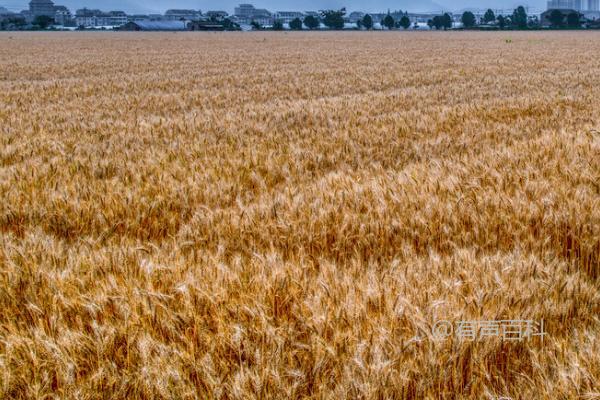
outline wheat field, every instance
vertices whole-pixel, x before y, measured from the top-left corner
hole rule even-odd
[[[600,32],[498,33],[423,32],[273,33],[0,33],[0,399],[546,399],[600,399]],[[514,341],[493,337],[477,340],[434,336],[437,321],[509,320],[544,320],[546,336]]]

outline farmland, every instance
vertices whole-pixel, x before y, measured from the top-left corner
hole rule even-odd
[[[279,398],[448,399],[600,399],[600,32],[556,32],[170,33],[104,33],[0,33],[0,398],[223,399]],[[512,341],[491,337],[480,340],[433,336],[436,321],[521,320],[544,321],[547,336]]]

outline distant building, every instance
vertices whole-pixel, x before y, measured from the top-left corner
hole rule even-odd
[[[543,26],[549,26],[551,25],[547,18],[553,10],[560,10],[567,15],[573,12],[578,12],[582,14],[586,20],[592,21],[600,19],[600,0],[548,0],[548,10],[542,14],[540,20]]]
[[[123,11],[110,11],[104,14],[100,20],[101,23],[100,26],[107,26],[120,27],[128,22],[127,14]]]
[[[101,27],[120,27],[128,22],[128,17],[126,13],[122,11],[116,11],[104,12],[100,10],[83,8],[76,11],[75,21],[77,26],[80,26],[88,28]]]
[[[67,7],[63,6],[55,6],[55,10],[54,19],[56,25],[71,26],[75,25],[75,21],[70,11]]]
[[[55,13],[55,8],[54,3],[50,0],[31,0],[29,4],[29,14],[34,18],[42,16],[46,16],[54,19]]]
[[[147,20],[143,21],[132,21],[120,27],[119,29],[125,31],[184,31],[188,30],[188,23],[184,21],[154,21]]]
[[[190,20],[188,21],[198,20],[202,17],[202,13],[203,12],[189,9],[170,9],[165,12],[164,19],[168,21],[177,21]]]
[[[0,21],[10,18],[14,16],[14,13],[11,12],[7,9],[3,7],[0,7]]]
[[[580,11],[585,8],[588,8],[583,6],[583,0],[549,0],[547,4],[547,9],[550,10],[558,9],[561,10],[571,10]]]
[[[225,11],[207,11],[205,14],[207,18],[219,20],[222,19],[226,18],[230,15]]]
[[[363,20],[366,14],[367,13],[356,11],[354,11],[349,14],[347,18],[348,22],[352,23],[356,23]]]
[[[600,20],[600,11],[593,11],[587,10],[589,11],[583,11],[582,13],[587,20],[592,21]]]
[[[96,15],[102,14],[101,10],[84,8],[76,10],[76,25],[82,27],[92,27],[96,26]]]
[[[550,17],[553,12],[557,10],[561,12],[563,14],[563,18],[566,24],[567,17],[572,13],[578,13],[580,12],[574,9],[549,9],[541,14],[540,18],[540,22],[541,26],[546,27],[548,27],[552,25],[551,20],[550,22]]]
[[[254,6],[250,4],[240,4],[239,6],[234,9],[234,15],[240,19],[251,19],[255,13],[256,10]]]
[[[264,9],[256,9],[253,5],[249,4],[241,4],[234,9],[234,14],[238,22],[248,24],[254,21],[262,25],[269,25],[273,23],[274,19],[272,15],[268,10]]]
[[[73,18],[69,9],[64,6],[56,5],[50,0],[31,0],[29,4],[29,9],[20,13],[30,23],[38,17],[44,16],[47,17],[52,18],[57,25],[73,25]]]
[[[283,23],[289,23],[297,18],[298,18],[303,21],[304,15],[305,17],[304,13],[297,11],[278,11],[273,14],[273,19],[276,20],[280,21]]]

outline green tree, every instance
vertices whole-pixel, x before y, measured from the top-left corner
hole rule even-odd
[[[507,18],[502,15],[499,15],[497,18],[499,28],[502,30],[504,29],[507,23],[506,19]]]
[[[302,30],[302,21],[298,18],[296,18],[292,20],[289,25],[291,30]]]
[[[393,29],[395,25],[395,21],[393,17],[388,13],[384,19],[383,18],[382,25],[384,26],[389,30]]]
[[[402,28],[406,30],[407,29],[411,26],[411,22],[408,16],[404,15],[400,20],[400,22],[399,23]]]
[[[278,20],[275,20],[273,23],[272,29],[276,31],[280,31],[284,30],[284,27],[282,21]]]
[[[319,19],[311,15],[308,16],[304,18],[304,25],[308,27],[311,30],[317,29],[320,25],[320,23]]]
[[[224,29],[228,31],[237,31],[241,30],[240,26],[237,24],[231,21],[232,20],[228,18],[224,18],[222,22]]]
[[[571,12],[567,17],[567,26],[570,28],[581,28],[582,23],[581,20],[581,14],[577,12]]]
[[[484,15],[483,20],[486,23],[490,23],[495,21],[496,19],[496,17],[493,11],[494,10],[488,9]]]
[[[445,13],[441,18],[442,26],[444,29],[444,30],[453,28],[452,27],[452,20],[451,16],[447,13]]]
[[[461,20],[465,28],[470,28],[474,27],[476,23],[476,19],[474,14],[471,11],[467,11],[463,13]]]
[[[372,17],[368,14],[367,14],[363,17],[362,22],[362,23],[366,30],[371,30],[373,26],[373,22]]]
[[[49,26],[54,23],[54,19],[45,15],[40,15],[42,16],[37,16],[33,21],[33,25],[38,27],[41,29],[45,29]]]
[[[339,10],[329,10],[321,11],[321,15],[323,19],[323,23],[330,29],[339,30],[343,29],[344,25],[344,17],[347,9],[343,8]]]
[[[518,8],[514,10],[512,18],[512,24],[519,29],[526,29],[527,27],[528,21],[528,17],[526,12],[523,6],[519,6]]]
[[[11,18],[10,17],[9,22],[20,28],[26,27],[27,23],[25,19],[26,18],[18,17],[16,18]]]
[[[441,29],[444,25],[441,16],[435,16],[432,21],[433,28],[434,26],[436,30],[437,30]]]
[[[253,30],[260,30],[262,29],[262,25],[256,21],[253,20],[252,22],[251,20],[251,24],[250,24]]]
[[[551,25],[551,27],[555,28],[559,28],[563,27],[564,23],[564,17],[563,13],[559,10],[555,9],[550,12],[548,19]]]

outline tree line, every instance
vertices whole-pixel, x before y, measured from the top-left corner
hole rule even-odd
[[[330,30],[343,30],[345,22],[346,8],[338,10],[324,10],[320,11],[318,16],[308,15],[304,19],[296,18],[289,22],[289,26],[291,30],[302,30],[304,26],[310,30],[320,29],[321,23]],[[401,28],[407,29],[412,25],[407,13],[396,21],[388,11],[387,16],[382,19],[381,24],[388,29]],[[366,14],[362,19],[357,22],[357,27],[369,30],[373,28],[375,22],[370,14]],[[272,30],[284,30],[283,22],[275,20],[273,24]],[[255,29],[262,29],[261,25],[252,20],[251,26]]]
[[[486,26],[494,25],[501,29],[509,28],[514,29],[537,29],[541,28],[541,24],[537,16],[529,17],[524,7],[520,6],[514,10],[513,14],[508,16],[500,15],[496,16],[492,9],[488,9],[479,22],[474,14],[469,11],[464,12],[460,20],[465,28],[469,29]],[[582,27],[584,17],[581,13],[573,11],[566,15],[561,11],[555,9],[549,14],[548,19],[552,28],[564,28],[577,29]]]
[[[467,11],[462,14],[461,21],[464,29],[488,29],[486,28],[521,30],[542,28],[538,16],[529,16],[524,6],[518,6],[511,15],[497,15],[489,8],[479,21],[472,11]],[[346,9],[320,11],[318,16],[309,15],[302,19],[296,18],[289,23],[289,29],[294,30],[301,30],[305,27],[311,30],[319,29],[321,24],[332,30],[340,30],[344,28]],[[577,12],[572,12],[567,15],[558,10],[553,10],[548,18],[552,28],[574,29],[581,28],[584,20],[583,15]],[[412,24],[407,12],[396,20],[388,10],[388,13],[379,23],[388,30],[397,29],[409,29]],[[453,18],[448,12],[428,19],[427,24],[431,29],[444,30],[453,29]],[[366,14],[363,18],[357,21],[357,29],[372,30],[375,22],[371,14]],[[273,30],[283,30],[285,25],[280,21],[275,21],[272,27]],[[263,29],[261,25],[256,22],[252,22],[253,29]],[[418,27],[415,22],[414,27]]]
[[[15,16],[4,19],[0,21],[0,30],[5,30],[11,28],[19,30],[23,29],[28,26],[25,18],[19,16]],[[54,19],[50,17],[46,16],[36,16],[31,25],[30,30],[41,30],[45,29],[50,26],[54,23]]]

